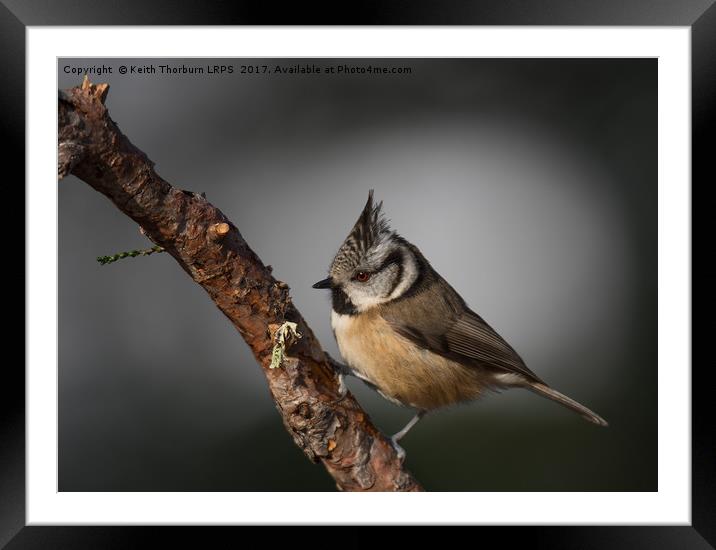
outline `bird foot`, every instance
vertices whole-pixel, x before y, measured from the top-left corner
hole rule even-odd
[[[329,363],[338,377],[339,391],[338,401],[344,399],[348,392],[348,389],[345,383],[345,376],[351,374],[350,368],[346,365],[336,360],[329,354],[325,351],[325,355]]]
[[[401,464],[405,461],[406,455],[406,451],[400,446],[398,442],[400,438],[398,433],[390,438],[391,444],[396,452],[398,459]]]
[[[345,378],[344,374],[338,374],[338,378],[339,388],[338,387],[339,395],[339,401],[343,399],[344,399],[348,392],[348,389],[346,384],[345,383]]]

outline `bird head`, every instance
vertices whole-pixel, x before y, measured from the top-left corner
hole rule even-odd
[[[334,310],[337,301],[345,301],[348,307],[362,312],[395,299],[402,295],[414,282],[418,274],[418,265],[408,242],[391,229],[382,211],[382,202],[375,204],[371,189],[366,203],[357,221],[339,249],[329,269],[329,277],[315,284],[313,288],[329,288],[333,290]]]

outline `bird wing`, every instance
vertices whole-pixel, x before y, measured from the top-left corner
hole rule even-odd
[[[435,288],[426,293],[428,299],[413,302],[410,306],[410,315],[400,307],[387,309],[382,315],[395,332],[422,348],[467,366],[486,368],[499,372],[519,374],[525,377],[530,381],[543,383],[543,381],[529,369],[514,349],[477,314],[468,308],[454,290],[445,283],[441,290]],[[440,293],[441,297],[435,296],[429,297],[434,292]],[[447,304],[442,307],[436,304]]]

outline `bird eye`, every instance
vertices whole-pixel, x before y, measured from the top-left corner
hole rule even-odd
[[[366,282],[370,279],[371,275],[371,273],[363,271],[360,271],[356,273],[355,278],[357,281],[362,282]]]

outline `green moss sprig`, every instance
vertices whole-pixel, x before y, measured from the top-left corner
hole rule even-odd
[[[102,265],[109,264],[128,257],[147,256],[157,253],[165,252],[164,248],[160,246],[154,246],[148,249],[135,250],[118,253],[111,256],[98,256],[97,261]]]

